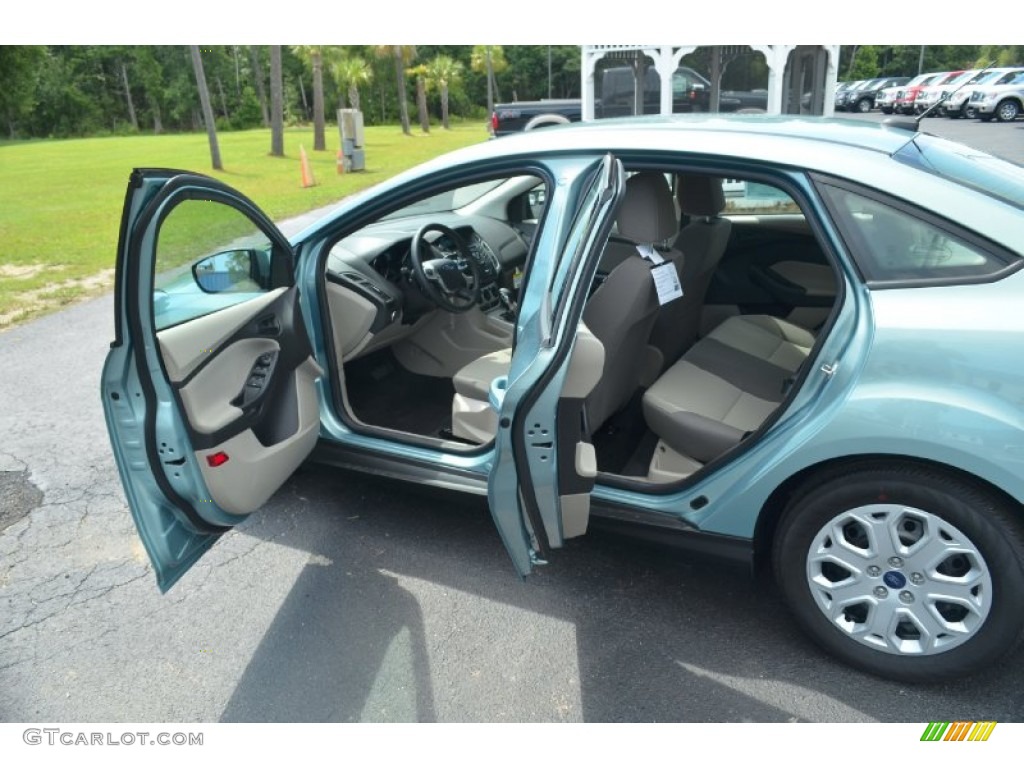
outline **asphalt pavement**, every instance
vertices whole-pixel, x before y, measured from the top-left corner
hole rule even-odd
[[[106,296],[0,333],[0,720],[37,722],[174,721],[838,721],[1020,720],[1024,710],[1024,652],[967,682],[911,687],[863,675],[825,656],[796,628],[771,586],[753,581],[746,572],[599,534],[572,543],[526,581],[516,577],[481,500],[412,487],[331,468],[304,466],[259,513],[228,534],[176,587],[161,596],[128,513],[106,435],[99,395],[100,368],[113,331],[112,298]],[[975,144],[1024,164],[1024,122],[1002,125],[935,119],[926,125],[938,133],[967,131]]]

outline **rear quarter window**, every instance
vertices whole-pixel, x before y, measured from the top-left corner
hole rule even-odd
[[[917,284],[921,285],[984,281],[997,278],[1006,271],[1020,265],[1020,259],[965,232],[957,232],[953,226],[925,212],[895,201],[889,201],[832,184],[822,184],[822,193],[865,280],[877,287]]]

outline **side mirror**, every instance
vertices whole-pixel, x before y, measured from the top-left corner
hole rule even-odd
[[[206,257],[194,263],[192,267],[193,278],[201,290],[206,293],[257,292],[269,287],[267,277],[268,271],[263,268],[264,261],[269,262],[264,253],[256,249],[240,249],[220,252]]]

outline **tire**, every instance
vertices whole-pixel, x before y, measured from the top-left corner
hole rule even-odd
[[[871,111],[873,107],[873,105],[870,99],[865,98],[858,101],[855,106],[855,110],[860,113],[867,113]]]
[[[796,494],[783,514],[772,549],[775,578],[797,621],[822,648],[850,664],[888,679],[921,683],[960,678],[991,666],[1015,648],[1024,632],[1024,542],[1018,510],[981,487],[928,468],[867,461],[812,483]]]
[[[962,114],[964,118],[969,119],[975,119],[978,117],[978,113],[977,108],[974,108],[966,106],[962,108]]]
[[[883,113],[888,115],[893,113],[893,108],[891,107],[882,107],[880,108]]]
[[[1020,106],[1014,99],[1005,99],[997,105],[995,112],[996,118],[1001,122],[1013,122],[1020,113]]]

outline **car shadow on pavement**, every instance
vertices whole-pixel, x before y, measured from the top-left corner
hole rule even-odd
[[[866,676],[824,655],[801,634],[772,588],[752,580],[747,572],[597,532],[554,553],[551,564],[522,581],[515,576],[482,499],[434,491],[325,467],[302,468],[263,511],[240,529],[243,535],[279,541],[286,528],[288,545],[311,556],[260,642],[221,717],[225,721],[509,721],[769,722],[802,720],[926,722],[938,718],[1015,720],[1024,709],[1024,666],[1019,655],[998,673],[947,686],[910,687]]]

